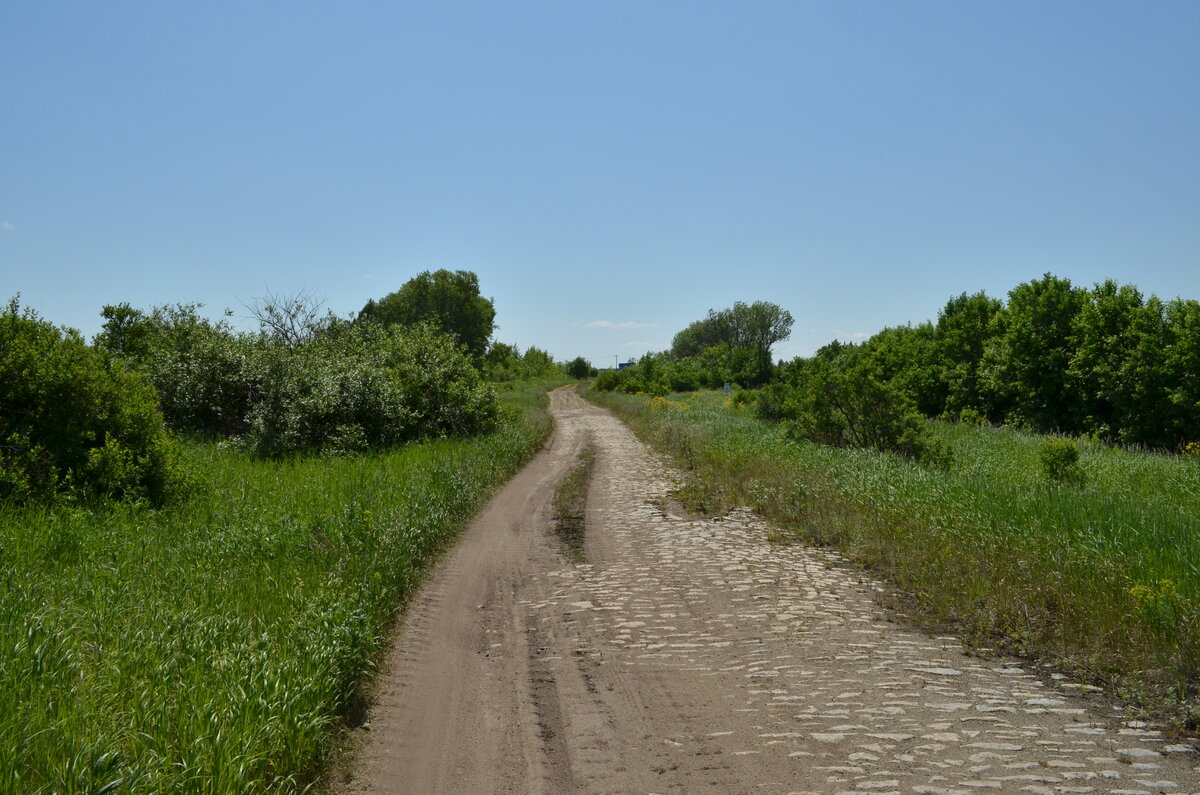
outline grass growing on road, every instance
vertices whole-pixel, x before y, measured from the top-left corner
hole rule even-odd
[[[582,451],[576,464],[557,486],[553,503],[553,515],[555,530],[569,558],[576,562],[583,562],[585,540],[587,495],[595,460],[595,445],[589,441]]]
[[[530,387],[504,392],[505,421],[497,432],[472,440],[433,441],[374,456],[263,461],[212,445],[191,445],[187,453],[205,477],[206,486],[185,506],[159,511],[128,504],[0,510],[0,792],[300,791],[316,780],[327,758],[336,725],[355,719],[357,688],[373,666],[379,642],[415,581],[490,493],[531,457],[550,429],[544,389]]]
[[[951,446],[954,462],[948,471],[937,471],[882,452],[831,448],[787,439],[781,426],[765,423],[716,392],[674,396],[668,401],[590,391],[588,398],[614,410],[647,442],[679,459],[689,474],[678,495],[695,510],[716,512],[733,505],[749,505],[810,542],[838,547],[852,559],[874,569],[912,597],[906,603],[922,620],[954,626],[980,646],[1000,646],[1049,660],[1096,679],[1116,683],[1196,730],[1200,711],[1200,460],[1080,443],[1076,477],[1050,478],[1045,465],[1046,438],[1013,430],[930,423],[931,432]]]

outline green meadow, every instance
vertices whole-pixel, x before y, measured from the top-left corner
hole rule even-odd
[[[142,504],[104,502],[48,507],[0,506],[0,792],[199,792],[296,791],[311,787],[325,767],[339,729],[361,720],[364,707],[359,688],[374,666],[382,640],[414,584],[496,486],[508,479],[536,450],[550,430],[544,387],[511,387],[502,393],[503,418],[497,431],[475,438],[431,441],[359,456],[263,460],[228,446],[187,443],[186,462],[200,475],[198,491],[188,501],[156,511]]]
[[[1017,652],[1059,666],[1165,714],[1180,728],[1196,730],[1200,713],[1200,457],[1119,449],[1093,442],[1079,442],[1078,477],[1064,482],[1047,475],[1039,454],[1047,437],[1015,430],[929,421],[929,432],[949,446],[952,462],[945,470],[879,451],[825,446],[789,438],[784,425],[761,421],[750,406],[715,391],[672,395],[668,399],[591,391],[588,398],[615,411],[646,441],[675,458],[687,472],[678,494],[694,511],[717,512],[734,505],[750,505],[777,524],[777,537],[835,547],[891,584],[889,600],[919,623],[956,629],[978,648]]]

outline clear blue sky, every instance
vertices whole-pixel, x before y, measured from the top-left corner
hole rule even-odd
[[[18,2],[0,5],[0,294],[21,298],[52,321],[96,333],[102,304],[127,301],[137,306],[200,300],[213,315],[272,292],[314,291],[344,315],[429,268],[472,269],[497,307],[498,339],[603,364],[669,346],[672,334],[711,309],[763,298],[783,305],[797,318],[792,340],[775,348],[778,356],[806,355],[824,343],[931,318],[952,294],[983,289],[996,296],[1048,270],[1086,285],[1110,277],[1165,297],[1200,297],[1200,2],[566,2]]]

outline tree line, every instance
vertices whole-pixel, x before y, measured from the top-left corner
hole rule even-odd
[[[1086,289],[1048,273],[1041,278],[1017,285],[1002,302],[981,292],[951,297],[934,322],[884,329],[861,345],[818,351],[818,358],[859,358],[877,379],[901,386],[925,416],[1013,425],[1043,432],[1092,436],[1109,442],[1163,449],[1179,449],[1188,441],[1200,438],[1200,301],[1178,298],[1166,302],[1153,295],[1146,297],[1135,287],[1108,280]]]
[[[798,436],[824,442],[884,448],[932,460],[944,460],[920,431],[920,417],[1017,426],[1041,432],[1089,436],[1119,444],[1174,450],[1200,437],[1200,303],[1191,299],[1164,300],[1111,280],[1084,289],[1050,273],[1014,287],[1003,301],[979,292],[951,297],[934,321],[886,328],[860,344],[831,342],[812,356],[771,364],[769,346],[788,337],[792,316],[767,301],[711,312],[676,335],[670,351],[648,355],[621,372],[603,372],[597,382],[599,389],[660,394],[732,383],[763,389],[751,397],[763,417],[791,423]]]
[[[495,313],[492,301],[481,296],[475,273],[443,270],[421,274],[348,319],[324,312],[310,295],[268,296],[249,307],[260,328],[252,332],[235,330],[228,311],[218,321],[201,316],[199,304],[177,304],[142,310],[125,303],[103,307],[103,329],[89,345],[77,331],[55,326],[13,298],[0,313],[0,501],[51,501],[89,495],[147,500],[158,505],[187,492],[189,480],[172,433],[227,441],[267,458],[302,453],[343,454],[395,446],[419,438],[473,435],[491,430],[499,419],[499,403],[488,381],[562,374],[562,370],[545,351],[491,343]]]

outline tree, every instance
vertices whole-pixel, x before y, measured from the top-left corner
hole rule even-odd
[[[1118,286],[1113,280],[1107,280],[1090,291],[1073,324],[1076,348],[1069,370],[1074,389],[1078,392],[1083,407],[1083,427],[1106,438],[1117,438],[1137,411],[1131,390],[1135,385],[1126,381],[1126,363],[1139,344],[1134,328],[1137,317],[1144,309],[1144,301],[1141,293],[1131,285]]]
[[[1074,432],[1080,428],[1082,409],[1078,394],[1073,390],[1068,369],[1074,354],[1073,324],[1086,299],[1085,291],[1071,285],[1070,281],[1046,273],[1042,279],[1020,284],[1010,292],[998,345],[991,348],[992,385],[1012,401],[1013,418],[1040,431]]]
[[[942,370],[946,393],[943,411],[952,417],[958,417],[963,410],[972,410],[981,415],[987,415],[987,407],[980,388],[979,371],[987,341],[992,333],[992,319],[1002,311],[1003,305],[999,300],[988,297],[983,291],[970,295],[965,292],[949,300],[939,314],[935,330],[937,354]]]
[[[566,365],[566,370],[569,377],[579,379],[588,378],[592,372],[592,367],[589,361],[580,355]]]
[[[914,327],[910,325],[884,328],[864,343],[860,349],[864,361],[872,366],[873,374],[878,380],[895,385],[906,393],[922,413],[928,416],[938,416],[944,411],[946,391],[942,370],[939,366],[935,329],[931,323],[926,322]]]
[[[487,351],[489,340],[495,328],[495,310],[492,300],[481,297],[477,275],[471,271],[442,269],[434,272],[426,271],[411,279],[398,290],[377,301],[369,300],[358,315],[360,320],[372,320],[386,327],[396,325],[408,327],[423,322],[429,322],[455,339],[476,361],[480,361]]]
[[[715,348],[727,346],[719,358],[731,363],[722,377],[748,385],[761,385],[771,377],[771,348],[775,343],[788,339],[793,322],[792,314],[772,302],[759,301],[749,304],[738,301],[732,307],[721,311],[709,310],[707,318],[693,323],[677,334],[673,340],[671,355],[677,359],[701,356]]]

